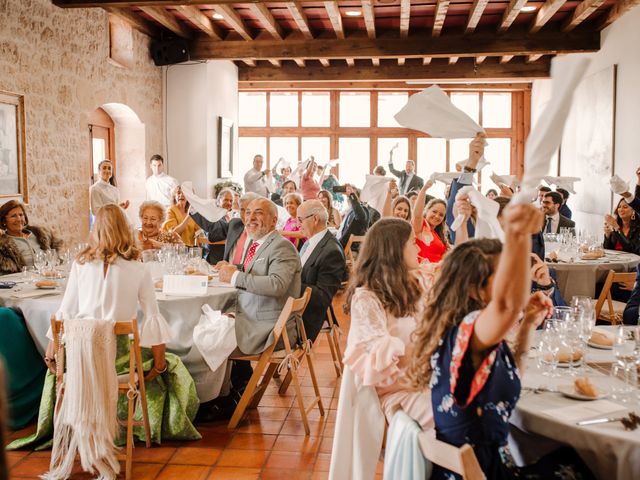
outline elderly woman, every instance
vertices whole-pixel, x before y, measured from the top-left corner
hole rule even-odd
[[[327,227],[332,228],[338,229],[342,222],[342,218],[339,211],[333,207],[332,202],[333,198],[330,192],[326,190],[321,190],[318,194],[318,198],[327,211],[328,213]]]
[[[0,206],[0,228],[5,232],[0,234],[0,275],[20,272],[23,267],[33,267],[34,259],[39,252],[52,249],[59,250],[63,242],[54,235],[51,230],[44,227],[28,226],[28,218],[24,205],[16,200],[11,200]]]
[[[167,213],[167,219],[162,225],[162,231],[167,232],[172,232],[178,234],[185,245],[194,246],[195,242],[196,233],[200,228],[193,219],[188,214],[190,204],[186,199],[180,185],[172,189],[172,204]]]
[[[142,250],[161,248],[165,244],[181,244],[183,243],[179,235],[174,232],[164,232],[159,230],[165,219],[165,210],[162,204],[153,200],[142,202],[139,209],[139,216],[141,223],[141,228],[137,234],[137,242]]]
[[[100,208],[107,204],[114,204],[119,205],[124,209],[128,208],[130,203],[128,199],[121,203],[118,190],[115,185],[115,180],[113,176],[113,163],[109,160],[103,160],[98,165],[98,169],[99,179],[89,188],[91,213],[95,216]]]
[[[284,207],[290,216],[282,229],[281,234],[293,243],[296,248],[299,248],[306,238],[304,236],[300,231],[301,229],[300,221],[297,216],[298,207],[302,204],[302,196],[297,193],[290,193],[284,196]]]

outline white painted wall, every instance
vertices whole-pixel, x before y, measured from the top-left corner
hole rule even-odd
[[[212,187],[218,178],[217,157],[218,117],[222,116],[232,120],[237,127],[238,119],[238,78],[237,67],[230,61],[209,61],[204,63],[173,65],[166,68],[165,82],[166,86],[167,166],[168,173],[181,181],[191,180],[199,196],[212,197]],[[237,129],[234,141],[237,150]]]
[[[617,64],[617,74],[615,114],[614,163],[613,172],[627,179],[635,181],[635,170],[640,164],[640,54],[637,49],[640,44],[640,7],[635,7],[601,33],[601,51],[591,55],[592,62],[586,75],[590,75],[612,65]],[[550,80],[534,81],[532,93],[532,124],[539,115],[550,96]],[[600,232],[603,219],[586,216],[583,220],[589,228]],[[568,174],[580,176],[580,172],[562,172]],[[581,221],[581,214],[577,212],[577,221]],[[571,207],[571,198],[568,203]]]

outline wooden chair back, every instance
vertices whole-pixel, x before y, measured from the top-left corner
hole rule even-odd
[[[352,234],[349,238],[347,243],[344,249],[346,263],[349,271],[353,267],[355,260],[353,253],[352,247],[355,243],[360,245],[364,240],[365,238],[364,234],[360,236]]]
[[[482,480],[486,478],[479,464],[472,447],[468,443],[459,448],[446,443],[433,437],[433,432],[421,432],[418,437],[419,445],[424,456],[434,464],[447,469],[462,476],[464,480]]]
[[[621,323],[622,319],[621,313],[616,311],[611,293],[611,289],[614,284],[623,284],[625,287],[629,284],[634,284],[636,277],[636,272],[630,272],[618,273],[610,269],[601,292],[597,300],[595,308],[596,319],[607,321],[612,324]],[[603,313],[602,311],[606,302],[608,313]]]

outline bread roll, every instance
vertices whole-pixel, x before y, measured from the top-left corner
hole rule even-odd
[[[35,283],[36,288],[54,288],[57,286],[57,282],[50,280],[40,280]]]
[[[599,393],[595,386],[592,384],[588,378],[584,377],[585,378],[577,378],[574,383],[575,388],[576,392],[587,397],[594,398],[598,397]]]
[[[589,342],[597,345],[608,346],[613,346],[613,339],[604,333],[596,331],[593,331]]]

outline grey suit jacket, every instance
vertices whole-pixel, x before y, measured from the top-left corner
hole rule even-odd
[[[288,298],[300,296],[301,284],[301,263],[298,253],[292,243],[281,236],[278,232],[274,231],[268,235],[265,241],[257,251],[253,259],[244,272],[240,272],[236,278],[236,285],[239,290],[235,328],[239,349],[246,354],[254,354],[261,353],[273,343],[272,330]],[[296,342],[298,337],[295,322],[289,322],[287,330],[292,343]]]

